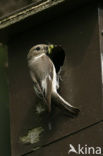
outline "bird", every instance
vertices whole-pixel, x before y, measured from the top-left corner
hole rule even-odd
[[[60,70],[60,68],[63,64],[65,56],[63,48],[61,46],[53,44],[36,44],[38,45],[34,45],[29,51],[27,55],[28,68],[29,68],[31,79],[32,79],[35,91],[38,96],[44,100],[42,101],[46,104],[49,114],[52,110],[52,102],[56,103],[59,106],[73,115],[77,115],[79,111],[79,109],[75,107],[65,100],[64,99],[58,92],[59,87],[58,74]],[[59,51],[58,55],[56,55],[58,51]],[[60,57],[60,54],[62,59],[58,58]]]

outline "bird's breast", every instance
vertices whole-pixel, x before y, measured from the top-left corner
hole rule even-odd
[[[40,58],[46,54],[43,53],[38,55],[33,57],[31,61],[32,63],[39,60],[40,59],[42,59]]]

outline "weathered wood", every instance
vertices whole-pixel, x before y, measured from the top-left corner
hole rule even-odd
[[[98,17],[99,31],[99,36],[100,50],[101,64],[101,70],[102,84],[102,96],[103,94],[103,6],[101,2],[98,9]],[[102,97],[102,109],[103,107],[103,95]]]
[[[91,4],[92,2],[93,1],[93,5],[95,5],[97,1],[97,0],[63,0],[45,0],[41,2],[36,4],[35,3],[30,5],[26,7],[16,11],[7,16],[0,19],[0,42],[7,43],[13,33],[14,34],[16,35],[18,32],[22,32],[26,31],[35,25],[41,24],[54,18],[58,16],[61,16],[65,10],[67,10],[69,11],[78,7],[83,6],[87,4]]]
[[[0,30],[13,24],[22,20],[23,20],[28,17],[36,14],[52,7],[57,5],[61,4],[67,0],[38,0],[37,2],[30,5],[14,12],[14,13],[9,14],[11,15],[4,16],[4,17],[0,19]],[[66,1],[67,5],[69,2],[68,10],[69,9],[72,7],[70,6],[75,7],[77,4],[77,6],[83,4],[87,2],[91,2],[93,0],[83,0],[85,1],[79,0],[74,1],[76,0],[74,0],[70,1],[72,0],[68,0],[68,3]]]
[[[24,19],[28,17],[29,16],[33,16],[31,15],[37,14],[37,13],[49,8],[58,4],[64,1],[65,0],[58,0],[54,1],[50,0],[46,0],[44,1],[40,1],[40,3],[37,3],[37,4],[33,6],[33,5],[29,7],[22,10],[23,11],[18,11],[18,12],[14,14],[4,18],[5,19],[0,20],[0,29],[4,28],[8,26]]]
[[[12,153],[13,156],[17,156],[27,152],[33,147],[44,145],[48,143],[52,142],[72,133],[101,120],[102,120],[102,96],[101,65],[99,44],[98,25],[98,15],[97,6],[90,5],[76,10],[70,14],[67,11],[62,15],[41,25],[36,26],[31,30],[26,31],[26,33],[20,33],[15,36],[11,36],[11,39],[8,44],[9,48],[9,67],[10,85],[11,119],[11,131]],[[35,44],[39,43],[43,43],[46,41],[53,43],[61,44],[65,48],[66,54],[66,58],[64,66],[62,73],[62,78],[60,94],[67,100],[72,104],[80,108],[80,113],[78,117],[72,119],[62,113],[62,110],[55,108],[50,120],[45,112],[42,116],[38,116],[35,112],[35,105],[39,102],[34,93],[32,84],[27,66],[27,62],[26,57],[29,49]],[[21,143],[19,138],[26,135],[30,129],[36,128],[37,127],[41,127],[45,130],[41,134],[39,142],[33,145],[30,144],[26,145]],[[47,128],[51,126],[51,130]]]
[[[49,156],[54,156],[52,155],[59,156],[64,156],[71,155],[69,156],[74,156],[77,154],[70,152],[72,153],[68,154],[70,147],[70,145],[71,143],[78,152],[78,145],[80,144],[81,147],[84,147],[83,151],[85,154],[85,147],[94,147],[96,151],[96,147],[100,147],[101,149],[102,154],[103,152],[103,139],[102,141],[103,135],[103,124],[102,122],[98,124],[88,128],[73,135],[66,138],[63,138],[57,142],[55,142],[45,147],[33,152],[33,151],[30,153],[24,155],[27,156],[48,156],[49,153]],[[92,151],[91,149],[91,154],[89,155],[92,155]],[[86,154],[84,155],[88,155],[90,154]],[[96,155],[98,154],[93,154]],[[82,155],[81,153],[80,155]]]
[[[11,151],[10,146],[10,122],[9,105],[9,98],[8,81],[8,62],[7,64],[8,58],[7,47],[4,45],[0,44],[0,148],[1,146],[0,150],[0,154],[1,156],[6,155],[10,156],[10,149]]]

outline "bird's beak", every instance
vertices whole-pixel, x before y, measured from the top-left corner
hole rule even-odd
[[[52,50],[54,47],[54,45],[52,44],[48,46],[48,53],[51,54]]]

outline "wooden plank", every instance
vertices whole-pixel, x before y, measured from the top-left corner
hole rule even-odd
[[[40,1],[42,2],[38,4],[38,2],[36,6],[34,3],[34,6],[31,6],[26,8],[21,11],[17,11],[19,12],[12,14],[14,15],[8,16],[0,20],[0,29],[7,27],[26,18],[33,15],[38,13],[39,12],[45,11],[44,10],[56,5],[63,2],[65,0],[51,1],[46,0],[44,1]]]
[[[64,0],[44,0],[39,3],[33,3],[30,5],[16,11],[4,17],[0,18],[0,42],[7,43],[9,39],[12,34],[16,34],[19,32],[23,32],[28,30],[26,29],[31,29],[31,28],[33,25],[42,24],[42,22],[44,22],[53,18],[57,17],[59,15],[60,17],[62,13],[66,10],[71,11],[71,10],[75,10],[75,8],[78,8],[82,6],[89,5],[89,4],[96,5],[97,1],[98,0],[66,0],[68,1]],[[35,19],[35,24],[34,22]]]
[[[101,63],[101,70],[102,84],[102,96],[103,94],[103,6],[101,2],[98,9],[98,13],[99,19],[98,17],[99,29],[99,37],[100,49]],[[102,97],[102,109],[103,107],[103,95]]]
[[[78,130],[98,121],[102,119],[102,96],[101,65],[99,45],[98,22],[98,15],[97,8],[93,6],[88,6],[83,8],[68,15],[67,12],[60,17],[38,26],[33,28],[33,30],[28,30],[27,32],[16,35],[11,37],[11,41],[9,43],[9,68],[10,84],[11,118],[11,132],[12,154],[13,156],[17,156],[27,152],[33,147],[49,143]],[[43,115],[39,116],[35,113],[35,106],[39,101],[35,95],[27,66],[27,62],[26,57],[29,49],[34,45],[38,43],[43,43],[46,41],[53,43],[60,44],[65,48],[66,54],[66,58],[62,73],[62,79],[60,93],[62,96],[72,104],[78,107],[81,111],[78,117],[72,119],[64,115],[60,109],[55,108],[50,121],[48,118],[47,114],[44,113]],[[40,141],[34,144],[22,144],[19,138],[23,136],[27,135],[28,131],[37,127],[41,127],[45,130],[40,134]],[[51,125],[51,130],[50,130],[48,125]]]
[[[51,0],[53,1],[49,0],[37,0],[36,2],[32,3],[31,4],[24,7],[15,11],[16,10],[11,10],[15,12],[8,13],[10,14],[6,16],[0,18],[0,29],[2,29],[11,25],[15,23],[20,22],[20,21],[26,19],[24,18],[28,18],[28,17],[39,13],[40,12],[45,11],[43,10],[50,9],[52,7],[56,6],[60,4],[62,4],[66,1],[64,0]],[[79,0],[74,1],[76,0],[74,0],[70,1],[72,0],[67,0],[69,1],[65,3],[69,4],[69,8],[72,8],[70,7],[74,8],[76,6],[87,3],[89,2],[89,3],[93,1],[94,2],[93,0],[83,0],[85,1]]]
[[[0,155],[7,155],[9,156],[10,154],[10,122],[9,105],[9,98],[8,81],[8,58],[7,47],[4,45],[0,44],[0,148],[1,146],[0,151]]]
[[[72,153],[68,154],[70,148],[70,144],[72,144],[78,152],[78,146],[80,143],[80,147],[84,147],[83,151],[85,154],[86,155],[93,155],[91,150],[91,154],[86,154],[86,147],[94,147],[96,150],[96,147],[100,147],[102,152],[100,153],[103,153],[103,123],[101,123],[96,125],[92,127],[91,127],[71,136],[64,139],[62,139],[59,141],[55,143],[51,144],[46,147],[40,149],[35,152],[29,153],[24,156],[49,156],[47,155],[51,156],[55,155],[60,156],[66,156],[71,155],[69,156],[74,156],[77,154],[70,152]],[[94,155],[98,155],[97,154],[94,154]],[[82,154],[83,153],[79,154],[82,155]],[[100,155],[102,154],[98,154],[99,155]]]

